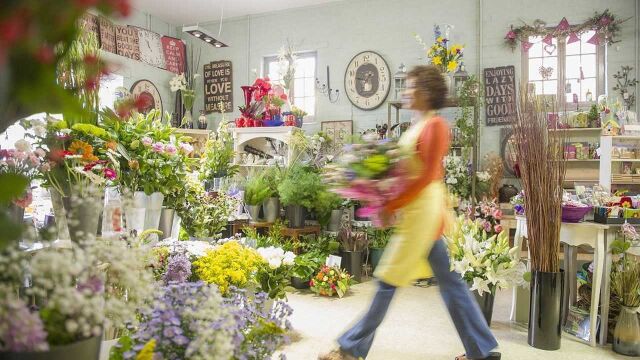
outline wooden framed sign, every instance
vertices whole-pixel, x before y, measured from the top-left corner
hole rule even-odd
[[[179,39],[167,36],[162,36],[161,40],[166,66],[166,70],[170,71],[177,74],[185,73],[185,59],[186,47],[183,41]]]
[[[116,44],[117,54],[126,57],[139,61],[141,60],[139,44],[138,29],[130,26],[115,25],[116,33]]]
[[[205,113],[220,112],[229,113],[233,111],[232,61],[223,60],[221,61],[215,61],[204,65],[203,73],[204,83],[204,97]]]
[[[89,13],[85,13],[79,20],[79,26],[81,30],[82,36],[86,36],[86,34],[94,34],[98,42],[100,41],[99,20],[97,16]]]
[[[99,21],[100,39],[101,49],[113,53],[117,53],[116,42],[115,25],[105,17],[100,17]]]
[[[501,125],[507,125],[516,121],[516,99],[515,76],[515,67],[512,65],[503,67],[489,68],[484,68],[484,75],[485,104],[486,118],[486,126]]]

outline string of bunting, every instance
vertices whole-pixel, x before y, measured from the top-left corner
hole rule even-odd
[[[563,17],[559,24],[554,28],[548,28],[546,22],[539,19],[535,20],[531,25],[522,21],[524,25],[517,27],[511,26],[505,37],[505,42],[512,50],[516,50],[517,42],[520,41],[522,48],[526,53],[534,44],[529,41],[529,37],[534,36],[542,37],[542,42],[548,45],[552,45],[553,38],[567,37],[567,44],[571,44],[580,40],[580,35],[588,31],[595,30],[595,34],[586,42],[597,46],[604,43],[609,44],[619,42],[616,38],[620,30],[620,25],[631,18],[620,20],[607,9],[601,13],[596,12],[594,16],[590,18],[582,24],[570,25],[566,17]]]

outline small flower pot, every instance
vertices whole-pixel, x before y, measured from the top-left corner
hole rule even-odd
[[[291,285],[296,289],[300,289],[300,290],[304,289],[308,289],[310,287],[309,282],[309,280],[305,280],[294,276],[291,279]]]

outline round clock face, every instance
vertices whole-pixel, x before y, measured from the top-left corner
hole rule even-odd
[[[380,106],[385,100],[389,92],[391,79],[390,70],[385,60],[377,53],[370,51],[366,51],[356,55],[350,62],[345,73],[345,88],[348,98],[354,106],[363,110],[371,110]]]
[[[155,109],[159,111],[161,116],[163,115],[163,111],[162,100],[160,94],[158,90],[153,83],[147,80],[140,80],[134,83],[130,91],[133,96],[137,97],[141,97],[145,98],[147,104],[150,104],[146,108],[142,110],[142,113],[148,113],[150,110]]]

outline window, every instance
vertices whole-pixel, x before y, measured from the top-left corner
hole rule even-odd
[[[292,82],[292,87],[289,94],[292,105],[299,107],[305,111],[312,117],[315,113],[316,60],[316,52],[305,52],[303,53],[297,53],[296,66],[294,78]],[[282,84],[282,76],[281,65],[277,56],[273,56],[264,58],[264,73],[274,83],[278,83]]]
[[[534,90],[536,95],[552,95],[565,94],[559,97],[560,103],[568,106],[577,100],[580,106],[596,101],[597,96],[604,93],[605,78],[604,69],[604,50],[602,46],[598,46],[588,43],[595,33],[591,30],[579,36],[579,40],[568,44],[566,39],[553,39],[552,45],[544,44],[542,37],[530,37],[529,42],[533,44],[528,52],[523,52],[523,80],[529,84],[529,89]]]

